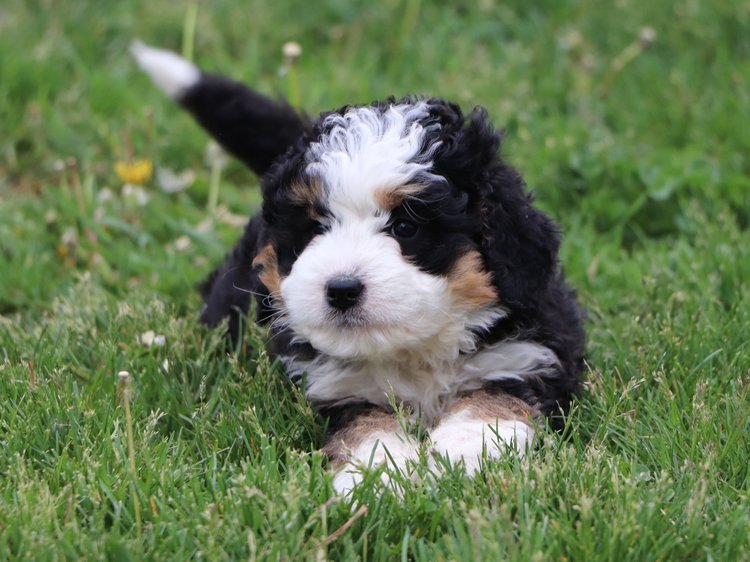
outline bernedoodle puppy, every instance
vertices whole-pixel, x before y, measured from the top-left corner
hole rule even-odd
[[[131,50],[138,63],[161,90],[181,104],[224,147],[262,178],[263,210],[250,221],[237,245],[205,283],[202,321],[212,326],[227,321],[230,335],[235,339],[254,298],[257,323],[271,325],[270,351],[284,365],[291,379],[302,384],[308,400],[330,421],[324,451],[336,471],[334,488],[346,493],[361,479],[361,467],[372,463],[402,470],[424,450],[433,464],[439,454],[450,463],[462,463],[470,474],[481,469],[484,458],[496,458],[509,450],[521,455],[533,438],[536,421],[547,415],[557,425],[580,386],[584,340],[581,311],[557,264],[560,235],[553,221],[535,208],[519,174],[499,157],[501,136],[480,108],[465,117],[457,105],[441,99],[412,97],[338,109],[310,122],[285,104],[270,100],[234,81],[204,73],[178,55],[135,42]],[[393,406],[427,429],[428,438],[421,444],[398,419]]]

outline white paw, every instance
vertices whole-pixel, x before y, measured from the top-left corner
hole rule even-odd
[[[534,430],[528,423],[518,420],[504,420],[500,419],[490,422],[474,418],[467,410],[452,415],[444,420],[431,432],[432,450],[436,453],[443,455],[449,460],[451,465],[463,464],[467,473],[472,474],[480,470],[484,458],[497,458],[509,452],[522,457],[533,438]],[[439,471],[442,465],[431,458],[430,469]]]
[[[337,471],[333,480],[333,486],[338,494],[345,495],[351,492],[363,479],[363,470],[385,465],[385,469],[381,474],[381,479],[386,487],[390,487],[399,494],[400,492],[392,482],[391,476],[395,472],[408,472],[407,461],[418,461],[419,451],[418,444],[411,438],[404,435],[384,432],[375,432],[350,452],[350,460]]]
[[[332,484],[335,491],[338,495],[347,495],[361,482],[363,477],[362,472],[363,469],[350,463],[347,463],[337,471],[333,479]]]

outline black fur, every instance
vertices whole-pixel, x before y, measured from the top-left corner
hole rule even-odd
[[[297,140],[310,127],[307,119],[299,115],[284,102],[275,102],[251,90],[242,84],[219,76],[202,74],[200,81],[181,96],[179,102],[225,149],[243,162],[258,175],[264,174],[275,159]]]
[[[226,319],[232,341],[236,342],[240,332],[241,323],[249,308],[252,296],[266,290],[260,283],[251,265],[258,248],[258,241],[263,229],[262,219],[256,216],[247,225],[242,237],[220,267],[213,271],[200,288],[204,299],[204,305],[201,315],[201,321],[214,327]],[[264,308],[265,303],[259,305]]]

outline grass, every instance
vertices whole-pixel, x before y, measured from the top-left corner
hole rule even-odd
[[[335,500],[320,452],[322,423],[261,349],[226,354],[219,335],[196,323],[200,303],[194,287],[238,235],[231,213],[246,215],[258,206],[257,180],[232,162],[222,174],[218,220],[206,214],[211,178],[204,134],[140,76],[125,52],[132,37],[180,51],[189,4],[124,0],[114,3],[7,0],[0,9],[0,373],[0,559],[250,560],[750,560],[750,501],[748,487],[750,408],[750,132],[750,8],[741,1],[689,2],[540,2],[300,1],[199,3],[192,49],[202,67],[244,79],[272,96],[289,91],[280,46],[293,39],[305,49],[295,70],[302,104],[310,112],[399,93],[430,93],[485,107],[507,131],[506,153],[566,233],[562,262],[589,313],[588,382],[563,435],[548,433],[527,460],[501,460],[474,482],[451,472],[439,481],[409,485],[402,500],[381,491],[377,473],[370,474],[351,502]],[[196,180],[184,193],[165,194],[152,179],[144,187],[149,202],[141,205],[113,172],[115,162],[134,157],[150,159],[158,167],[195,172]],[[145,347],[141,340],[148,331],[165,336],[165,345]],[[644,27],[657,33],[652,45],[637,43]],[[116,378],[121,369],[131,373],[127,389]],[[264,337],[253,327],[248,344]],[[127,446],[130,423],[135,447]]]

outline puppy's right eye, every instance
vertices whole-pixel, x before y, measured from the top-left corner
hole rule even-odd
[[[328,226],[320,222],[316,221],[313,225],[312,231],[313,230],[314,235],[319,235],[323,234],[328,231]]]

